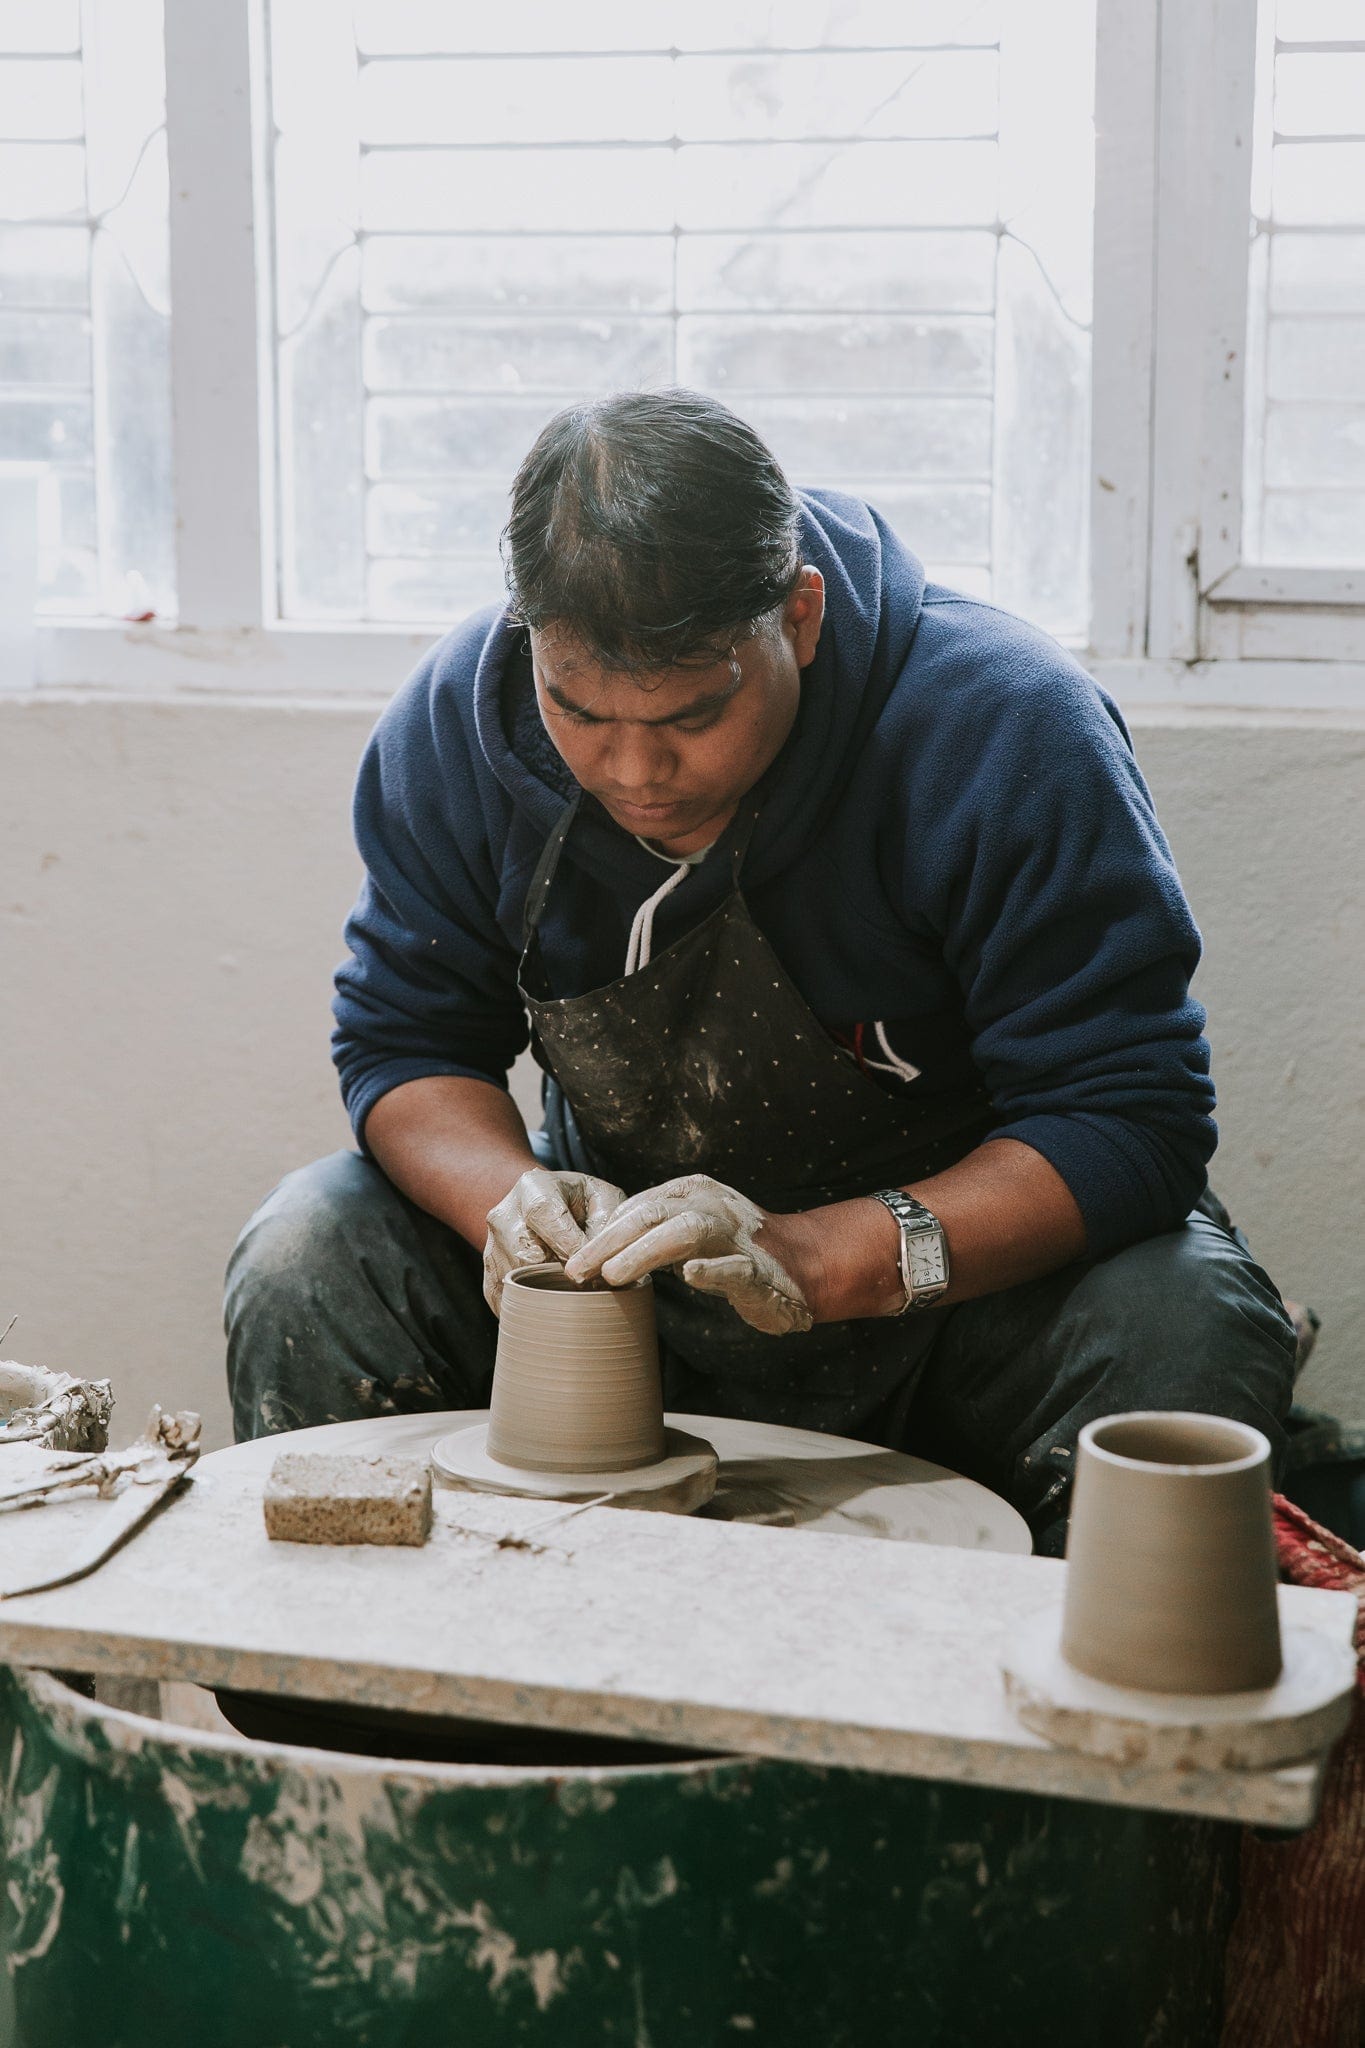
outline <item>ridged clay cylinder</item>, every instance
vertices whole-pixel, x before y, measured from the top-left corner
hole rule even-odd
[[[1246,1424],[1208,1415],[1140,1411],[1091,1421],[1080,1433],[1068,1544],[1061,1654],[1075,1669],[1109,1683],[1160,1694],[1220,1694],[1257,1690],[1275,1684],[1282,1667],[1270,1498],[1270,1446],[1264,1434]]]
[[[488,1456],[507,1465],[533,1471],[614,1473],[638,1468],[661,1460],[665,1451],[662,1396],[652,1284],[648,1277],[626,1287],[574,1286],[556,1264],[514,1269],[504,1283],[487,1440]]]

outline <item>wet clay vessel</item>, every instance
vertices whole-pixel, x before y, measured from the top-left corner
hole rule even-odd
[[[556,1264],[513,1270],[504,1285],[487,1442],[488,1456],[509,1466],[534,1471],[615,1473],[645,1466],[662,1458],[665,1448],[662,1395],[652,1285],[648,1277],[622,1288],[573,1285]]]
[[[719,1464],[711,1443],[664,1424],[652,1284],[648,1278],[623,1288],[572,1285],[557,1264],[515,1269],[505,1283],[489,1419],[444,1436],[432,1447],[432,1467],[446,1479],[464,1488],[570,1501],[609,1500],[615,1505],[689,1514],[712,1498]]]
[[[1243,1423],[1208,1415],[1136,1412],[1089,1423],[1080,1434],[1067,1554],[1068,1568],[1061,1643],[1063,1657],[1077,1670],[1112,1684],[1165,1693],[1226,1694],[1270,1687],[1282,1666],[1270,1497],[1270,1446],[1263,1434]]]
[[[1270,1445],[1260,1431],[1229,1419],[1194,1413],[1134,1412],[1091,1422],[1080,1434],[1063,1595],[1023,1618],[1001,1657],[1006,1694],[1023,1725],[1057,1745],[1121,1762],[1133,1773],[1235,1769],[1264,1770],[1324,1755],[1350,1717],[1355,1688],[1354,1613],[1343,1603],[1337,1639],[1298,1627],[1281,1628],[1270,1498]]]

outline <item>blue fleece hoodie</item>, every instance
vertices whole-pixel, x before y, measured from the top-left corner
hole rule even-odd
[[[1006,1135],[1026,1142],[1051,1162],[1078,1200],[1093,1257],[1180,1223],[1200,1194],[1216,1139],[1203,1011],[1188,992],[1200,942],[1117,707],[1054,642],[1015,618],[935,585],[874,510],[842,493],[803,492],[804,558],[825,576],[827,616],[793,730],[774,764],[743,878],[749,909],[814,1013],[834,1037],[859,1044],[886,1090],[931,1097],[981,1077]],[[538,718],[524,636],[492,609],[461,623],[427,654],[381,718],[360,765],[354,824],[367,879],[346,931],[350,954],[337,973],[335,1056],[355,1132],[383,1093],[418,1076],[466,1074],[501,1084],[529,1034],[516,986],[524,897],[540,849],[574,784]],[[541,923],[542,952],[554,994],[577,995],[621,977],[632,915],[661,879],[658,860],[585,798]],[[655,954],[714,908],[729,887],[727,862],[704,860],[659,908]],[[875,1025],[916,1080],[888,1070]]]

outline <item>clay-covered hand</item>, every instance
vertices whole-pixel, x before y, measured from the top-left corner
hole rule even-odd
[[[583,1173],[536,1168],[524,1172],[506,1197],[487,1216],[489,1231],[484,1253],[484,1296],[494,1313],[499,1314],[503,1284],[508,1273],[519,1267],[569,1258],[600,1230],[622,1202],[624,1192],[616,1185]]]
[[[774,1219],[738,1191],[705,1175],[686,1175],[622,1201],[605,1227],[589,1234],[589,1242],[567,1262],[566,1271],[575,1281],[601,1277],[610,1285],[622,1285],[663,1267],[678,1272],[691,1287],[724,1298],[747,1323],[766,1334],[781,1335],[810,1328],[813,1318],[800,1285],[763,1240],[764,1230]]]

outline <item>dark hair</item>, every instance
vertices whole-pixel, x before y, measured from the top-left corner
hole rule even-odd
[[[647,671],[717,657],[746,629],[784,603],[797,583],[801,566],[798,500],[776,460],[753,429],[718,402],[695,391],[625,392],[565,409],[548,423],[523,461],[512,486],[512,512],[500,542],[513,618],[528,627],[562,626],[610,668]]]

